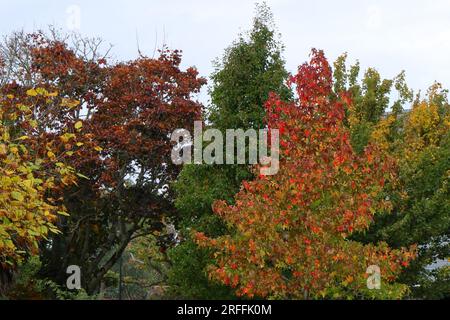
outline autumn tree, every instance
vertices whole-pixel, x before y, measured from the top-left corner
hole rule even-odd
[[[300,66],[297,74],[289,80],[295,86],[298,99],[294,102],[284,102],[277,94],[272,94],[266,104],[268,113],[267,122],[270,129],[280,129],[281,151],[280,171],[275,176],[259,176],[253,181],[243,182],[242,189],[235,195],[235,204],[231,205],[223,201],[214,202],[214,212],[224,220],[234,233],[213,238],[201,232],[195,234],[198,243],[212,250],[216,261],[209,266],[210,277],[234,288],[237,294],[248,297],[295,298],[332,298],[369,297],[398,298],[405,294],[406,287],[394,282],[403,267],[407,266],[414,255],[414,249],[391,250],[385,242],[365,245],[349,239],[351,234],[368,228],[376,213],[389,210],[390,204],[383,195],[383,185],[393,178],[392,161],[372,145],[367,146],[362,154],[356,154],[351,147],[348,130],[343,123],[345,114],[344,101],[351,106],[351,101],[344,97],[343,101],[331,101],[330,97],[333,84],[331,70],[322,52],[313,50],[311,61]],[[378,266],[381,271],[381,290],[368,290],[366,269],[372,265]]]
[[[265,110],[263,106],[270,92],[277,92],[285,99],[290,99],[290,92],[285,84],[287,76],[282,55],[283,47],[277,39],[272,14],[266,5],[258,6],[252,29],[247,33],[240,36],[225,52],[224,57],[215,61],[215,70],[211,77],[212,84],[210,90],[211,104],[206,113],[206,123],[211,127],[225,132],[226,129],[258,129],[264,127]],[[170,273],[169,282],[176,290],[173,294],[187,298],[220,299],[234,297],[232,291],[209,281],[207,277],[205,267],[211,261],[207,250],[201,249],[190,239],[190,229],[195,228],[215,237],[229,232],[224,224],[212,213],[211,206],[215,199],[222,199],[233,203],[233,196],[239,189],[241,181],[252,179],[253,175],[248,165],[195,165],[185,165],[175,185],[177,194],[176,205],[181,214],[180,229],[185,241],[169,252],[174,266]]]
[[[389,192],[393,205],[393,214],[377,218],[367,234],[362,239],[372,241],[384,240],[392,247],[406,246],[414,243],[418,244],[418,256],[399,279],[410,286],[414,297],[423,298],[444,298],[450,292],[449,269],[447,260],[450,255],[449,237],[450,233],[450,197],[448,184],[450,168],[450,110],[446,91],[436,82],[429,90],[425,99],[417,97],[411,109],[399,115],[392,114],[381,120],[376,126],[370,139],[396,159],[399,167],[399,182]]]
[[[93,40],[78,42],[77,46],[69,46],[65,38],[50,37],[39,33],[30,35],[25,47],[31,58],[30,68],[34,78],[47,90],[57,90],[71,110],[48,115],[45,119],[53,131],[62,130],[71,123],[75,123],[96,140],[96,154],[84,153],[70,163],[85,177],[76,187],[63,189],[61,194],[70,216],[58,220],[57,225],[63,234],[51,236],[48,243],[42,245],[42,256],[43,266],[40,276],[52,279],[61,284],[65,283],[67,266],[72,264],[79,265],[83,271],[83,288],[90,293],[96,292],[104,275],[118,259],[127,245],[133,238],[156,231],[160,232],[162,242],[174,240],[163,236],[165,225],[170,223],[170,217],[174,212],[170,185],[180,169],[171,162],[170,153],[172,146],[170,135],[175,128],[189,128],[201,115],[201,105],[192,98],[205,82],[194,68],[180,70],[181,52],[163,49],[157,58],[140,57],[133,61],[109,64],[104,54],[100,54],[99,44]],[[64,147],[70,149],[75,145],[67,135]],[[15,82],[20,86],[27,86],[25,82]],[[73,99],[80,103],[74,104]]]
[[[39,254],[39,245],[41,241],[61,232],[56,226],[59,215],[67,216],[67,211],[63,203],[55,196],[61,189],[76,184],[78,178],[74,168],[69,165],[72,159],[80,154],[85,147],[88,136],[84,135],[75,123],[67,126],[63,132],[46,132],[39,129],[46,124],[39,120],[43,113],[52,114],[53,106],[57,106],[59,112],[67,112],[68,108],[56,92],[49,92],[42,88],[24,90],[15,85],[1,88],[3,92],[0,101],[0,159],[2,164],[0,168],[1,175],[0,184],[1,195],[0,200],[0,287],[9,283],[8,275],[29,258]],[[63,140],[68,140],[85,145],[81,147],[61,148]]]
[[[448,130],[445,126],[445,119],[448,112],[447,94],[440,84],[436,83],[430,88],[425,99],[421,99],[418,94],[413,102],[413,93],[407,86],[404,71],[392,79],[381,79],[380,75],[373,67],[367,70],[362,79],[359,79],[360,68],[358,63],[347,68],[346,63],[346,53],[338,58],[334,64],[333,76],[334,80],[334,93],[349,92],[353,100],[353,105],[346,109],[346,124],[350,128],[352,145],[359,152],[370,142],[376,145],[392,156],[397,163],[398,179],[395,185],[385,185],[385,191],[393,203],[393,213],[388,215],[377,215],[368,233],[355,235],[352,238],[365,242],[385,241],[392,247],[407,246],[414,243],[419,244],[418,258],[401,274],[399,281],[409,284],[413,296],[423,298],[440,296],[446,289],[440,285],[449,282],[445,280],[445,270],[432,267],[443,263],[448,255],[448,210],[446,206],[446,193],[442,189],[448,167],[446,153],[448,149],[445,143]],[[412,101],[412,108],[408,104]]]
[[[411,102],[413,98],[413,91],[407,86],[405,72],[403,71],[393,78],[389,79],[382,78],[379,72],[374,68],[368,68],[362,76],[358,60],[354,65],[347,66],[347,54],[343,54],[334,62],[333,75],[333,96],[337,97],[346,91],[351,97],[353,102],[346,111],[345,122],[350,129],[351,139],[352,145],[357,152],[362,152],[365,146],[369,143],[370,137],[375,125],[383,118],[386,113],[400,114],[404,110],[406,103]],[[395,135],[389,139],[395,140]]]

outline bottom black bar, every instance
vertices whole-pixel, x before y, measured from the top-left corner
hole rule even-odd
[[[448,301],[428,301],[418,300],[396,301],[271,301],[264,300],[258,301],[211,301],[163,300],[161,301],[0,301],[0,313],[10,308],[16,318],[21,313],[40,314],[48,318],[54,316],[61,320],[67,315],[84,320],[88,315],[90,319],[105,319],[105,315],[109,314],[129,320],[136,319],[175,319],[179,320],[200,319],[234,319],[238,320],[249,319],[310,319],[320,316],[330,315],[348,318],[363,319],[369,317],[379,317],[383,319],[389,316],[394,312],[399,312],[403,318],[415,315],[426,310],[432,313],[448,308]]]

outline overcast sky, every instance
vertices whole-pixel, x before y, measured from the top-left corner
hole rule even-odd
[[[407,81],[414,90],[425,89],[435,80],[450,88],[450,0],[405,0],[387,1],[343,0],[337,1],[270,0],[266,1],[272,9],[276,25],[285,45],[285,55],[288,71],[295,71],[298,65],[305,61],[312,47],[323,49],[331,62],[343,52],[348,52],[350,63],[359,58],[362,67],[374,66],[386,77],[392,77],[402,70],[406,70]],[[44,28],[50,23],[65,30],[76,29],[86,36],[99,36],[114,45],[113,53],[117,59],[131,59],[137,56],[137,38],[141,51],[152,56],[155,46],[160,46],[163,41],[173,49],[183,49],[183,66],[195,65],[203,76],[208,76],[212,70],[211,60],[222,54],[224,49],[237,37],[238,33],[250,27],[254,13],[254,0],[130,0],[124,1],[112,0],[0,0],[0,35],[23,28],[28,31]]]

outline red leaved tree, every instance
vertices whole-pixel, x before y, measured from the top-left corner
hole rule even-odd
[[[79,265],[83,271],[82,287],[90,293],[97,292],[104,275],[117,261],[128,244],[133,238],[152,233],[158,234],[159,243],[166,246],[173,243],[173,235],[166,233],[165,224],[173,218],[175,213],[170,185],[175,179],[181,167],[173,164],[170,157],[173,143],[170,139],[171,132],[178,128],[192,128],[195,120],[200,120],[202,105],[193,97],[207,81],[193,68],[181,69],[181,51],[163,49],[155,59],[143,56],[131,61],[112,64],[105,55],[100,53],[101,43],[96,39],[77,39],[71,46],[66,38],[51,37],[39,33],[29,35],[19,34],[11,39],[13,49],[20,46],[20,50],[7,50],[7,61],[12,63],[0,65],[0,92],[11,93],[18,97],[31,87],[39,87],[58,95],[42,108],[34,102],[37,128],[35,135],[41,140],[33,147],[45,150],[46,141],[52,141],[56,156],[66,151],[72,152],[68,164],[88,179],[79,179],[77,186],[68,186],[52,196],[56,199],[60,197],[70,216],[60,218],[57,224],[62,234],[52,236],[49,242],[42,245],[41,256],[43,266],[40,275],[64,285],[67,277],[66,268],[72,264]],[[81,137],[69,135],[73,131],[82,133]],[[62,139],[57,138],[67,132]]]
[[[364,245],[348,238],[352,233],[366,230],[376,213],[389,210],[390,205],[383,195],[384,184],[395,179],[393,162],[373,146],[369,146],[362,155],[356,155],[350,144],[348,131],[343,124],[344,112],[344,103],[351,103],[346,97],[337,101],[331,100],[332,80],[332,71],[322,51],[313,50],[311,61],[300,66],[297,75],[290,78],[291,86],[296,88],[297,100],[291,103],[284,102],[276,95],[272,94],[266,104],[268,114],[267,121],[269,129],[275,128],[280,130],[281,159],[279,173],[273,176],[262,176],[251,182],[244,182],[241,191],[235,196],[236,205],[228,205],[223,200],[215,203],[214,212],[224,219],[233,230],[231,234],[214,239],[207,238],[203,233],[196,233],[198,244],[213,248],[216,263],[209,268],[211,278],[236,288],[237,295],[281,298],[320,298],[369,297],[397,298],[404,294],[405,286],[393,282],[401,270],[414,256],[414,249],[391,250],[384,242],[374,245]],[[379,266],[381,273],[381,290],[368,290],[366,269],[372,265]]]

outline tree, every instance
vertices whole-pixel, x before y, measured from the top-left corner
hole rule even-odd
[[[445,91],[437,82],[430,88],[426,99],[417,98],[411,110],[401,115],[391,115],[379,122],[372,135],[372,140],[387,151],[397,160],[399,167],[399,183],[389,193],[394,205],[393,214],[388,216],[380,216],[365,237],[365,241],[387,241],[391,247],[407,246],[413,243],[418,243],[418,257],[399,279],[411,287],[413,297],[424,298],[433,298],[450,291],[448,271],[444,261],[450,256],[449,236],[450,232],[450,197],[448,184],[450,168],[450,110]],[[442,268],[432,267],[441,264]]]
[[[211,278],[235,288],[237,294],[248,297],[294,298],[336,298],[369,297],[400,298],[408,287],[394,282],[403,267],[407,266],[414,255],[414,247],[392,250],[384,243],[365,245],[349,239],[349,235],[357,231],[367,230],[376,213],[389,210],[391,204],[384,197],[382,186],[395,178],[391,160],[380,152],[375,146],[369,145],[360,156],[351,147],[348,130],[344,126],[344,102],[351,105],[351,101],[345,97],[340,101],[329,101],[332,90],[332,78],[331,69],[321,51],[313,50],[311,61],[300,66],[297,75],[290,80],[296,87],[298,101],[285,103],[278,95],[272,94],[266,104],[268,128],[280,130],[281,160],[278,174],[271,176],[259,176],[253,181],[243,183],[243,188],[235,195],[235,204],[231,205],[223,201],[214,202],[214,210],[235,232],[215,238],[208,237],[202,232],[195,233],[198,244],[211,248],[215,259],[209,268]],[[366,282],[366,269],[373,264],[380,268],[382,281],[381,290],[368,290]]]
[[[382,79],[378,71],[373,68],[368,68],[364,73],[362,79],[358,79],[360,72],[359,62],[351,66],[347,69],[346,62],[347,54],[342,54],[334,63],[333,77],[334,81],[333,90],[333,95],[338,98],[341,93],[348,92],[353,102],[346,111],[346,116],[345,123],[350,128],[352,145],[357,152],[362,152],[365,146],[369,143],[370,137],[375,125],[380,121],[387,112],[398,114],[402,112],[404,104],[412,101],[413,92],[407,87],[404,70],[392,79]],[[396,99],[391,103],[392,94],[395,93]],[[391,137],[392,141],[396,137]]]
[[[288,75],[284,67],[282,56],[282,45],[277,41],[270,9],[265,5],[258,6],[252,29],[247,35],[240,35],[239,39],[226,50],[222,59],[215,62],[215,70],[211,77],[212,83],[210,94],[212,104],[206,115],[208,125],[223,132],[227,129],[241,128],[245,130],[252,128],[256,129],[263,128],[265,112],[263,105],[271,92],[276,92],[286,99],[290,99],[290,92],[284,83]],[[230,232],[211,211],[213,200],[222,199],[232,203],[233,196],[238,190],[242,180],[252,179],[253,175],[248,165],[185,165],[175,185],[177,195],[176,204],[182,218],[179,224],[184,242],[168,252],[174,264],[169,277],[169,282],[175,290],[173,294],[187,298],[221,299],[234,297],[232,291],[209,281],[206,275],[205,267],[211,261],[208,251],[200,248],[190,238],[190,229],[194,227],[212,236],[216,236]]]
[[[43,88],[29,89],[24,93],[11,86],[3,89],[6,93],[0,97],[0,151],[1,171],[0,188],[1,192],[0,201],[0,286],[6,286],[9,282],[8,275],[30,257],[38,255],[40,242],[53,234],[59,234],[60,230],[56,226],[58,215],[67,215],[65,206],[54,196],[63,188],[77,183],[77,176],[74,168],[69,165],[71,159],[79,155],[83,148],[76,147],[64,150],[59,147],[65,139],[80,143],[86,137],[76,125],[67,127],[64,132],[52,133],[40,132],[39,127],[45,124],[37,122],[43,111],[48,113],[52,110],[51,105],[58,104],[58,112],[66,112],[67,108],[61,101],[56,92],[49,92]]]
[[[445,126],[445,120],[448,109],[446,92],[438,82],[429,89],[426,100],[422,100],[417,96],[410,111],[405,104],[413,100],[413,92],[407,87],[404,71],[391,80],[383,80],[375,69],[371,68],[365,74],[360,85],[358,81],[359,67],[358,63],[347,70],[345,63],[345,53],[334,63],[334,90],[336,94],[349,90],[353,100],[353,106],[346,110],[346,122],[351,131],[352,146],[360,153],[369,142],[375,144],[393,157],[398,164],[399,178],[395,185],[386,185],[385,191],[393,203],[393,213],[389,215],[378,215],[367,233],[354,235],[353,238],[364,242],[386,241],[391,247],[397,248],[415,243],[419,244],[418,256],[398,280],[408,284],[414,297],[424,298],[436,296],[434,292],[442,292],[446,289],[435,289],[445,283],[442,270],[430,270],[430,266],[443,261],[449,254],[447,243],[448,231],[445,184],[445,173],[448,169],[445,139],[448,130]],[[397,99],[392,103],[390,98],[392,89],[396,91]]]
[[[78,265],[83,269],[82,286],[90,295],[98,290],[103,277],[119,258],[129,242],[134,238],[165,228],[165,220],[175,213],[173,206],[170,186],[180,169],[172,163],[170,157],[172,145],[170,134],[176,128],[190,128],[195,120],[200,119],[201,105],[192,98],[205,82],[194,68],[180,70],[181,52],[164,49],[157,58],[142,57],[125,63],[108,64],[107,58],[99,53],[97,42],[87,40],[81,43],[85,50],[70,48],[64,39],[48,37],[41,33],[29,35],[26,50],[30,56],[30,69],[34,79],[48,90],[57,90],[71,108],[63,112],[53,113],[44,119],[51,130],[57,132],[74,123],[81,127],[96,143],[96,153],[86,152],[71,161],[71,165],[89,179],[83,179],[76,187],[63,189],[60,195],[71,216],[58,220],[57,225],[63,234],[52,236],[49,242],[42,245],[42,268],[40,275],[51,279],[60,284],[65,283],[67,266],[73,264]],[[72,99],[80,101],[76,105],[71,103]],[[26,87],[26,82],[17,84]]]

